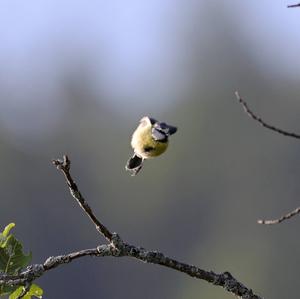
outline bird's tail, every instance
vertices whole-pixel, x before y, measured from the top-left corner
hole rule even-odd
[[[143,164],[143,159],[135,154],[127,161],[127,163],[125,167],[127,171],[130,171],[132,176],[136,176],[141,169]]]

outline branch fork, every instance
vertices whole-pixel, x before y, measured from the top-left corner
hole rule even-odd
[[[47,258],[43,264],[32,265],[28,267],[21,273],[15,276],[0,275],[0,285],[27,285],[48,271],[61,265],[69,263],[78,258],[86,256],[105,257],[105,256],[122,257],[130,257],[146,263],[156,264],[162,266],[178,271],[195,278],[203,280],[214,285],[223,287],[227,291],[239,298],[244,299],[262,299],[262,297],[254,294],[253,291],[234,278],[229,272],[224,272],[219,274],[212,271],[207,271],[193,265],[186,264],[171,258],[158,251],[152,251],[126,243],[117,233],[112,233],[104,224],[99,221],[86,201],[79,190],[77,185],[70,174],[70,168],[71,162],[67,155],[64,155],[62,160],[58,159],[51,161],[63,174],[72,196],[83,210],[95,226],[96,230],[106,239],[108,243],[100,245],[95,248],[78,251],[63,255]]]

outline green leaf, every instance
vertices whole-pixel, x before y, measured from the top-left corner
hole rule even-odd
[[[26,299],[31,299],[32,297],[41,298],[42,298],[43,292],[43,291],[38,285],[34,284],[32,284],[29,290],[23,298]],[[9,299],[14,299],[18,298],[19,295],[23,292],[24,288],[22,285],[21,287],[17,288],[9,297]]]
[[[29,263],[31,259],[31,253],[25,255],[23,252],[23,248],[22,243],[17,240],[14,235],[10,234],[10,230],[16,225],[12,223],[7,226],[1,234],[0,232],[0,273],[5,274],[13,275],[17,275],[19,271],[26,267]],[[5,286],[1,285],[0,288],[0,295],[8,294],[14,291],[19,287],[13,286]]]
[[[30,261],[32,256],[30,252],[27,256],[23,252],[23,247],[21,243],[12,235],[9,235],[6,241],[5,242],[5,246],[2,248],[0,248],[0,271],[6,274],[10,274],[12,275],[17,274],[19,270],[20,270],[28,265]]]
[[[17,288],[14,292],[10,294],[9,299],[14,299],[18,298],[18,297],[22,292],[24,288],[25,287],[21,286]]]
[[[1,286],[0,289],[0,297],[4,295],[7,295],[12,293],[16,288],[16,286]]]
[[[4,244],[8,236],[10,231],[15,225],[15,223],[9,223],[11,224],[7,225],[2,233],[0,233],[0,247],[2,247],[6,245]]]
[[[7,237],[10,231],[15,225],[15,223],[11,223],[7,225],[2,233],[4,237]]]
[[[42,298],[43,293],[43,289],[37,285],[36,284],[32,284],[30,290],[29,294],[32,296],[34,296],[38,298]]]

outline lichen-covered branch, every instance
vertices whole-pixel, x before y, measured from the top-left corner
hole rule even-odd
[[[147,263],[155,264],[167,267],[186,274],[192,277],[204,280],[217,286],[221,286],[226,290],[239,297],[245,299],[263,299],[253,293],[253,292],[238,281],[228,272],[218,274],[211,271],[206,271],[192,265],[189,265],[168,257],[157,251],[150,251],[143,248],[124,243],[117,234],[113,234],[113,242],[110,244],[101,245],[96,248],[83,250],[63,255],[48,258],[43,264],[37,264],[27,267],[27,269],[16,276],[0,276],[0,285],[4,284],[13,286],[18,285],[22,285],[32,281],[38,278],[48,271],[57,267],[71,262],[76,259],[86,256],[105,257],[105,256],[124,257],[131,257]]]
[[[183,273],[192,277],[206,281],[214,285],[222,287],[227,291],[239,298],[244,299],[262,299],[262,297],[254,294],[252,290],[248,288],[236,279],[228,272],[218,274],[212,271],[207,271],[193,265],[190,265],[169,257],[158,251],[151,251],[144,248],[125,243],[118,234],[110,232],[96,217],[84,199],[70,174],[70,161],[67,156],[63,156],[63,160],[54,160],[53,163],[58,169],[62,171],[64,175],[69,188],[72,195],[83,209],[91,220],[95,225],[98,232],[105,236],[109,243],[91,249],[87,249],[63,255],[48,258],[43,264],[35,264],[28,267],[18,275],[14,276],[10,275],[0,275],[0,285],[9,285],[13,286],[20,285],[27,285],[41,276],[48,271],[60,266],[72,262],[73,260],[87,256],[102,257],[110,256],[117,257],[130,257],[141,261],[166,267]]]
[[[245,111],[248,115],[250,117],[256,121],[264,127],[268,129],[276,132],[282,135],[292,137],[298,139],[300,139],[300,135],[295,133],[286,131],[272,125],[268,124],[261,118],[254,113],[249,107],[246,101],[242,98],[240,96],[237,90],[235,93],[236,97],[239,102],[243,107]]]
[[[300,207],[297,207],[297,208],[290,212],[284,215],[277,219],[267,220],[258,220],[257,222],[260,224],[264,224],[269,225],[278,224],[293,217],[294,216],[299,214],[300,212]]]
[[[17,275],[8,275],[4,274],[0,275],[0,285],[7,285],[12,286],[21,285],[25,285],[35,280],[44,274],[45,272],[55,268],[61,265],[69,263],[76,259],[86,256],[100,256],[111,255],[110,245],[101,245],[96,248],[92,249],[87,249],[71,253],[65,255],[61,255],[47,258],[43,264],[36,264],[28,266],[24,271]]]

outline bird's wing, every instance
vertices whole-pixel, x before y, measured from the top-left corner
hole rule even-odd
[[[152,136],[154,140],[159,141],[163,141],[167,140],[167,135],[155,128],[152,128]]]

